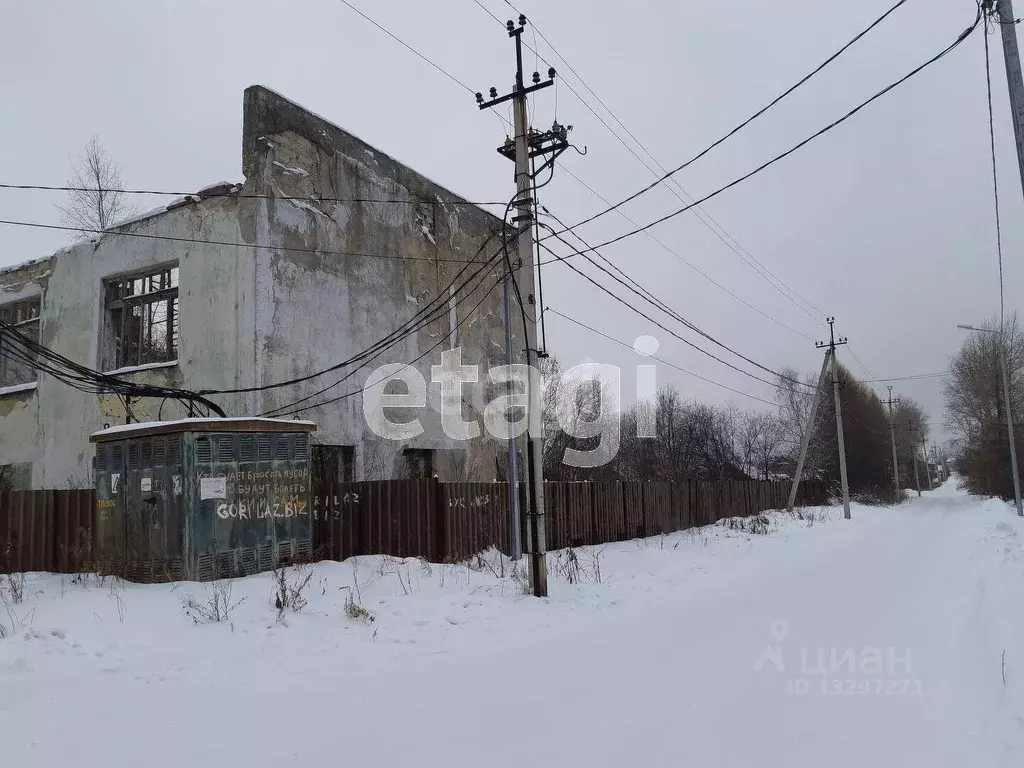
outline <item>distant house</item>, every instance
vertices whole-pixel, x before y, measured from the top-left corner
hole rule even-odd
[[[468,262],[497,254],[503,222],[312,112],[259,85],[245,90],[241,144],[244,182],[216,184],[47,257],[0,270],[0,319],[70,359],[132,381],[192,389],[258,389],[323,370],[368,348],[443,293],[444,310],[345,381],[354,367],[292,385],[212,397],[231,416],[290,413],[289,404],[303,405],[300,415],[317,423],[315,455],[342,479],[414,475],[490,480],[506,454],[504,442],[488,436],[458,442],[442,433],[437,407],[419,412],[423,433],[402,442],[383,442],[366,428],[360,392],[372,370],[385,363],[414,362],[435,396],[430,374],[443,348],[461,346],[464,365],[479,365],[483,371],[505,362],[500,258],[489,266],[468,297],[449,294],[448,287]],[[59,487],[87,482],[92,468],[88,434],[126,419],[126,404],[116,396],[83,393],[4,354],[0,345],[0,468],[16,487]],[[187,415],[177,402],[143,399],[128,405],[137,421],[172,419]],[[488,385],[484,376],[478,385],[466,385],[463,409],[467,419],[481,416]],[[521,325],[514,327],[513,350],[525,348]],[[519,284],[524,296],[532,296],[532,284]]]

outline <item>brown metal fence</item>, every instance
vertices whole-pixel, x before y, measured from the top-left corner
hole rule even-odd
[[[355,555],[374,554],[423,557],[434,562],[456,562],[492,546],[509,551],[508,485],[504,483],[441,483],[433,478],[367,482],[341,482],[313,477],[313,549],[315,558],[342,560]],[[557,549],[632,539],[707,525],[728,517],[743,517],[786,506],[790,484],[749,481],[701,482],[614,482],[545,482],[547,548]],[[91,556],[95,527],[95,493],[91,490],[47,490],[0,493],[0,573],[23,571],[75,572],[95,566]],[[826,495],[823,483],[804,482],[797,503],[803,506],[824,504]]]
[[[32,571],[76,572],[90,566],[95,516],[95,496],[93,490],[44,490],[0,493],[0,573]]]
[[[502,483],[441,483],[431,478],[337,484],[332,498],[314,498],[315,522],[314,547],[320,557],[340,560],[356,554],[383,554],[425,557],[435,561],[458,562],[493,545],[507,552],[509,535],[508,501],[509,485]],[[545,482],[547,548],[557,549],[640,538],[710,524],[727,517],[747,517],[767,510],[785,508],[790,484],[750,481],[700,482],[615,482]],[[803,506],[825,504],[825,487],[819,482],[803,482],[798,503]]]

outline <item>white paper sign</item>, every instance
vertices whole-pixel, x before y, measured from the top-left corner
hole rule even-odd
[[[111,473],[111,494],[117,494],[119,491],[120,473]]]
[[[180,496],[182,492],[182,479],[180,475],[173,475],[172,478],[172,484],[173,494],[176,496]]]
[[[226,477],[214,477],[210,478],[200,478],[200,497],[202,500],[209,499],[222,499],[226,497]]]
[[[140,482],[141,492],[151,492],[152,488],[152,477],[142,477]]]

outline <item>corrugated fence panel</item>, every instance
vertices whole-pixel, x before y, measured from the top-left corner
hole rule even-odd
[[[568,519],[569,515],[569,488],[571,484],[566,482],[545,482],[546,546],[548,550],[564,548],[570,546],[569,532],[570,526]]]
[[[508,515],[509,485],[504,483],[464,482],[466,483],[442,483],[443,494],[442,501],[444,520],[444,544],[438,558],[450,561],[464,560],[479,552],[494,546],[508,553],[509,521]]]
[[[55,491],[53,547],[53,570],[62,573],[76,573],[93,567],[94,561],[92,550],[95,531],[95,491],[91,489],[77,490]]]
[[[644,509],[643,482],[635,481],[623,482],[623,514],[626,539],[640,538],[644,536]]]
[[[567,546],[576,547],[600,542],[595,539],[593,505],[593,495],[588,483],[580,482],[567,483],[566,506],[567,513],[565,534],[567,541]]]
[[[623,493],[622,482],[591,482],[593,498],[592,506],[594,519],[591,543],[599,543],[619,541],[626,539],[626,529],[623,506]]]
[[[672,482],[650,482],[644,484],[645,526],[650,536],[674,531],[680,528],[673,506],[672,492]]]
[[[50,540],[53,518],[52,508],[53,500],[51,492],[39,491],[19,491],[15,492],[0,493],[0,573],[51,570],[53,566]]]

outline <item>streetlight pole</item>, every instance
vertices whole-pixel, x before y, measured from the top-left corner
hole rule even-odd
[[[1004,333],[997,330],[966,325],[957,325],[960,329],[993,334],[997,336],[999,347],[999,355],[1003,388],[1004,408],[1006,415],[1009,443],[1011,468],[1014,488],[1016,510],[1019,517],[1024,517],[1024,509],[1022,505],[1018,463],[1016,450],[1007,365],[1006,358],[1007,354]]]

